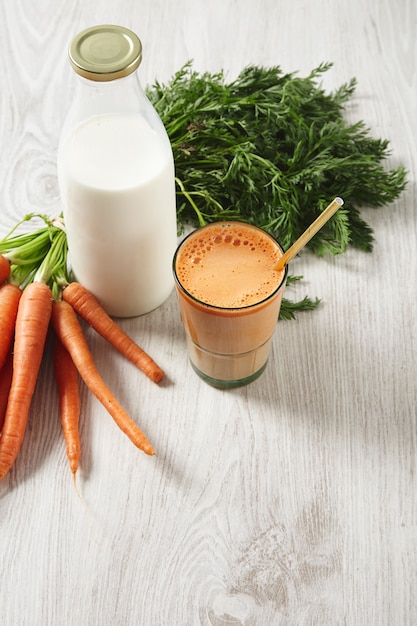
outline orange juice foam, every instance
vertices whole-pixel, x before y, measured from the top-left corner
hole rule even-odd
[[[195,234],[190,235],[181,248],[176,259],[176,270],[177,276],[184,289],[195,298],[204,303],[223,308],[242,308],[261,302],[273,293],[282,282],[284,271],[274,271],[274,266],[283,253],[277,242],[265,232],[247,224],[228,222],[217,222],[206,227]]]

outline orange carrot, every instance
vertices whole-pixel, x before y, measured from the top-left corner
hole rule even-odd
[[[78,468],[81,450],[80,439],[78,429],[80,411],[80,407],[78,371],[75,366],[69,353],[60,340],[55,335],[54,340],[54,366],[55,376],[58,388],[61,420],[66,446],[66,452],[69,462],[71,471],[75,482],[76,473]]]
[[[13,355],[11,349],[8,354],[5,362],[0,372],[0,433],[3,426],[11,384],[13,368]]]
[[[13,360],[13,373],[7,408],[0,443],[0,479],[4,478],[16,459],[22,443],[26,427],[30,407],[43,354],[52,307],[52,296],[50,288],[46,284],[34,282],[28,285],[24,290],[20,299],[16,321]]]
[[[96,367],[76,314],[71,305],[65,301],[58,301],[53,303],[52,312],[52,324],[58,337],[68,351],[82,379],[90,390],[109,412],[118,426],[131,440],[137,447],[149,455],[154,455],[154,449],[138,426],[130,417],[111,392],[100,375]]]
[[[74,310],[97,332],[122,354],[132,362],[140,369],[154,382],[158,383],[164,377],[164,372],[143,349],[138,346],[120,327],[105,311],[93,294],[79,283],[73,282],[68,285],[63,291],[63,299],[71,304]]]
[[[15,285],[9,284],[5,284],[0,287],[0,370],[3,365],[7,357],[14,334],[15,330],[15,325],[19,302],[22,292],[20,288]]]
[[[9,278],[10,274],[10,264],[8,260],[5,256],[0,254],[0,284],[4,282]]]

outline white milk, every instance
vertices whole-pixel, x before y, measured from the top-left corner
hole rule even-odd
[[[76,128],[68,137],[64,138],[58,152],[58,170],[71,264],[77,280],[94,293],[110,315],[125,317],[144,314],[159,306],[169,295],[173,287],[171,263],[177,242],[176,224],[174,166],[171,148],[140,116],[109,115],[91,118]]]

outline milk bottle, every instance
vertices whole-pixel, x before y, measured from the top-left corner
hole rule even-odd
[[[71,265],[77,280],[94,293],[110,315],[120,317],[136,316],[149,312],[164,302],[173,288],[171,265],[177,242],[174,165],[171,146],[163,124],[143,91],[135,71],[141,62],[142,50],[140,40],[132,31],[118,26],[106,25],[89,28],[75,37],[69,48],[70,61],[79,79],[79,90],[64,125],[58,149],[58,176]]]

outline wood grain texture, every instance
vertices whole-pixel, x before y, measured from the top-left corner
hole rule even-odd
[[[352,0],[348,3],[325,0],[217,0],[137,1],[19,0],[0,3],[0,236],[31,210],[56,215],[60,209],[56,170],[56,151],[60,129],[75,86],[67,60],[67,44],[76,32],[94,23],[122,23],[139,33],[144,47],[141,82],[165,81],[190,58],[198,70],[225,70],[232,77],[247,64],[277,65],[304,75],[324,60],[335,64],[322,81],[331,90],[356,75],[359,86],[346,114],[353,120],[363,119],[376,135],[392,142],[388,167],[403,163],[409,171],[409,185],[397,202],[386,208],[363,211],[376,236],[373,254],[351,251],[333,259],[317,259],[304,252],[293,262],[293,271],[305,277],[291,294],[317,296],[324,301],[317,311],[278,325],[269,366],[262,378],[246,388],[225,392],[209,388],[190,370],[175,295],[148,316],[121,322],[124,328],[166,369],[167,381],[158,388],[87,328],[86,335],[102,375],[157,448],[157,458],[147,458],[131,445],[96,400],[82,388],[81,435],[83,446],[79,483],[85,506],[73,490],[61,429],[49,345],[45,354],[22,450],[14,468],[0,486],[1,623],[5,626],[51,626],[71,624],[111,626],[354,626],[410,626],[417,623],[416,423],[417,389],[416,221],[417,119],[417,7],[414,0]]]

